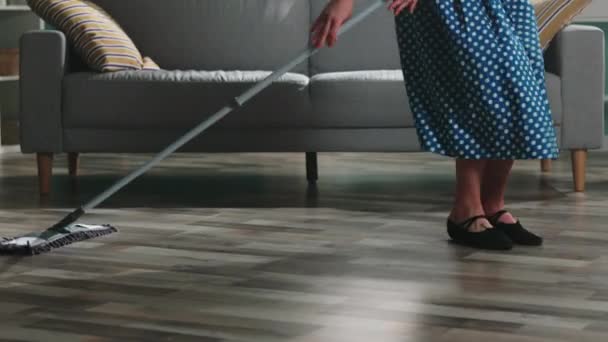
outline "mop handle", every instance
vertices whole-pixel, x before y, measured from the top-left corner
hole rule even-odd
[[[160,162],[228,114],[236,108],[241,106],[287,72],[319,51],[321,49],[312,47],[307,49],[296,58],[268,76],[241,95],[235,98],[235,103],[226,106],[189,131],[173,143],[160,152],[152,159],[117,182],[105,191],[94,198],[73,213],[73,217],[81,216],[84,212],[94,208],[128,184]],[[338,34],[339,35],[343,34],[370,15],[376,10],[381,7],[386,0],[375,0],[373,4],[351,19],[344,24]]]

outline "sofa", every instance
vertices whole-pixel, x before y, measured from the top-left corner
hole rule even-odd
[[[243,91],[308,47],[311,24],[328,0],[95,0],[119,22],[144,54],[153,58],[164,70],[158,71],[125,71],[101,74],[89,71],[71,51],[64,34],[54,30],[27,32],[21,38],[20,117],[21,148],[23,153],[36,153],[41,194],[49,194],[53,156],[59,153],[69,153],[70,174],[77,175],[78,156],[82,153],[147,153],[159,151],[187,130],[231,101]],[[314,182],[317,178],[316,152],[419,152],[420,148],[406,94],[395,35],[394,18],[388,10],[380,10],[340,39],[335,48],[323,50],[284,76],[254,99],[184,147],[180,152],[302,152],[306,155],[308,180]],[[546,52],[546,82],[561,149],[572,153],[575,191],[584,191],[586,151],[601,147],[604,133],[603,110],[604,88],[604,36],[601,30],[589,26],[569,25],[556,37]],[[356,1],[357,11],[367,5],[369,1]],[[551,161],[542,161],[543,169],[548,170]]]

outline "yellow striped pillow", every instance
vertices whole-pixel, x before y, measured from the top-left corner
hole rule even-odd
[[[144,59],[133,42],[117,23],[102,9],[89,1],[79,0],[27,0],[28,5],[42,18],[51,25],[64,32],[69,42],[81,56],[88,66],[96,71],[107,72],[126,70],[159,69],[157,65],[149,58]]]
[[[570,24],[575,17],[586,7],[591,3],[591,0],[531,0],[531,2],[535,7],[542,49],[546,49],[551,41],[566,25]]]

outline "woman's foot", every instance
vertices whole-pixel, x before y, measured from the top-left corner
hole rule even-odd
[[[468,225],[467,229],[469,232],[473,232],[477,233],[485,230],[494,228],[485,215],[482,207],[478,205],[465,205],[461,206],[454,206],[449,215],[448,220],[455,222],[464,222],[471,219],[470,225]],[[477,219],[471,220],[474,216]]]
[[[481,249],[498,250],[508,250],[512,248],[512,242],[505,234],[502,230],[494,229],[489,223],[484,215],[477,215],[460,222],[449,219],[447,221],[447,228],[448,234],[455,243]]]
[[[502,231],[507,236],[515,243],[517,244],[529,246],[539,246],[543,244],[543,239],[527,230],[521,225],[520,221],[516,219],[507,211],[503,209],[498,211],[497,212],[487,216],[488,221],[498,230]]]

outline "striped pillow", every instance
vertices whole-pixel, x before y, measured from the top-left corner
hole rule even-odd
[[[89,1],[81,0],[27,0],[28,6],[49,24],[64,32],[68,40],[78,54],[80,54],[84,61],[91,69],[102,72],[109,72],[125,70],[160,69],[149,57],[144,59],[133,42],[117,23],[101,8]]]
[[[566,25],[570,24],[575,17],[586,7],[591,3],[591,0],[531,0],[531,2],[535,7],[542,49],[546,49],[552,40]]]

